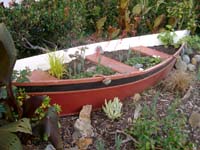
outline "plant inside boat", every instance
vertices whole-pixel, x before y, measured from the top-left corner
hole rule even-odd
[[[142,54],[131,49],[127,50],[122,50],[111,52],[105,52],[104,55],[111,58],[119,61],[128,65],[133,66],[134,66],[139,69],[139,68],[146,69],[156,65],[160,63],[161,61],[161,60],[159,56],[143,56]]]
[[[21,71],[13,70],[12,77],[12,81],[20,82],[21,83],[25,82],[29,82],[28,76],[32,73],[31,72],[29,68],[25,68],[27,69],[19,70]]]
[[[119,99],[120,98],[116,97],[112,100],[109,100],[108,103],[106,99],[105,102],[105,106],[102,107],[103,110],[109,119],[110,118],[112,120],[114,120],[120,118],[122,114],[122,104]]]
[[[72,79],[76,79],[85,78],[97,76],[102,75],[111,75],[116,73],[111,69],[107,67],[101,66],[102,65],[96,66],[94,64],[94,67],[88,68],[88,70],[80,72],[77,74],[72,74],[74,73],[70,71],[72,70],[67,71],[69,72],[67,78]]]
[[[165,31],[160,33],[157,38],[159,39],[166,48],[170,46],[174,46],[174,38],[176,35],[173,28],[171,27],[173,26],[167,25],[166,26],[166,30]]]
[[[149,68],[158,64],[162,61],[161,60],[159,56],[149,57],[151,56],[144,56],[146,57],[142,56],[136,56],[138,57],[133,57],[128,59],[125,63],[131,66],[134,66],[145,69]],[[136,66],[139,64],[140,64],[140,66]]]
[[[87,60],[85,60],[85,48],[83,49],[81,49],[80,55],[78,51],[74,54],[69,56],[72,58],[74,58],[70,63],[66,64],[67,66],[67,72],[64,76],[63,78],[68,79],[74,79],[85,78],[92,77],[96,75],[111,75],[116,73],[111,69],[107,67],[100,65],[101,59],[101,57],[98,57],[98,62],[99,63],[95,64]]]
[[[50,67],[49,71],[50,75],[51,75],[59,79],[63,78],[63,77],[66,72],[66,66],[64,64],[64,56],[56,56],[56,54],[54,53],[49,53],[48,55],[49,59],[49,63]]]

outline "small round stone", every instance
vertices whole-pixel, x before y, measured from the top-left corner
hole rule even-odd
[[[183,55],[182,58],[183,61],[188,64],[190,63],[190,57],[187,55]]]

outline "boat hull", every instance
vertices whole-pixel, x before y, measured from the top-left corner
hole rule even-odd
[[[162,59],[161,63],[143,71],[133,69],[113,60],[103,57],[104,59],[100,63],[119,73],[109,76],[101,76],[89,78],[60,80],[52,78],[50,79],[45,76],[35,74],[35,80],[31,80],[31,82],[23,83],[12,83],[19,88],[24,88],[29,95],[33,96],[48,95],[51,99],[51,103],[54,104],[55,103],[60,105],[62,109],[61,116],[69,115],[74,114],[79,112],[83,105],[92,105],[93,109],[101,108],[105,101],[105,99],[109,100],[118,97],[122,101],[127,97],[132,96],[136,93],[141,92],[150,87],[154,85],[161,80],[170,72],[173,67],[175,63],[177,58],[184,46],[183,44],[178,51],[173,55],[164,54],[155,50],[151,50],[145,46],[160,45],[156,35],[150,35],[146,36],[136,37],[133,38],[106,42],[87,45],[86,58],[95,63],[98,63],[98,59],[92,56],[95,52],[95,48],[100,45],[101,45],[103,49],[110,51],[120,50],[134,48],[136,49],[145,55],[154,55],[158,56]],[[43,55],[35,57],[25,59],[17,61],[15,68],[19,70],[23,68],[27,65],[33,70],[37,69],[41,67],[44,70],[50,67],[46,65],[46,61],[47,55]],[[71,54],[75,52],[76,48],[72,48],[67,51],[59,51],[65,54],[66,58]],[[179,38],[183,36],[187,35],[187,32],[180,32]],[[104,80],[110,81],[110,84],[105,84]]]
[[[61,116],[69,115],[74,114],[79,112],[83,105],[92,105],[94,109],[101,108],[105,101],[106,98],[108,100],[118,96],[122,101],[127,97],[132,96],[136,93],[141,92],[146,89],[154,85],[159,81],[163,79],[170,71],[174,65],[176,58],[172,57],[167,60],[161,64],[154,67],[137,75],[134,74],[134,73],[126,75],[117,75],[110,78],[112,84],[108,85],[104,85],[101,78],[90,83],[94,85],[96,84],[102,86],[99,86],[91,88],[88,86],[84,86],[83,82],[80,88],[77,83],[64,85],[66,83],[59,84],[56,80],[54,85],[53,82],[46,84],[41,84],[41,86],[37,84],[33,85],[31,83],[15,84],[20,88],[25,88],[29,95],[33,96],[38,95],[48,95],[51,99],[51,103],[53,104],[55,103],[60,105],[62,109]],[[72,88],[65,91],[59,86],[63,87],[68,86]],[[43,92],[39,90],[44,89]],[[85,84],[89,84],[86,81]]]

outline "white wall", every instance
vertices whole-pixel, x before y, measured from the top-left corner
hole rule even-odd
[[[7,4],[12,0],[0,0],[0,2],[4,2],[4,6],[6,7],[10,6]],[[17,3],[21,2],[23,0],[16,0]]]

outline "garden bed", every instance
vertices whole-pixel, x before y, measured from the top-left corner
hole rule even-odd
[[[105,149],[115,150],[115,139],[116,135],[120,136],[123,142],[121,145],[121,149],[125,150],[136,149],[136,145],[131,137],[127,136],[126,131],[132,127],[132,123],[134,116],[134,114],[138,104],[140,104],[143,108],[146,103],[149,106],[155,103],[155,95],[157,95],[157,100],[155,113],[161,118],[165,118],[167,110],[170,106],[176,102],[177,98],[177,93],[164,90],[161,83],[160,83],[155,86],[145,91],[141,95],[142,97],[140,101],[134,101],[133,97],[129,97],[123,104],[123,113],[122,117],[117,120],[113,121],[107,118],[104,112],[100,110],[93,112],[92,113],[91,119],[95,134],[92,144],[88,148],[88,150],[93,150],[97,149],[97,143],[101,142],[105,144]],[[199,111],[200,105],[199,99],[200,95],[199,90],[200,92],[200,81],[196,82],[193,82],[192,86],[192,90],[188,89],[190,93],[189,96],[185,100],[184,95],[187,95],[188,91],[184,92],[180,97],[179,95],[181,101],[176,110],[182,113],[186,116],[186,127],[183,133],[189,133],[188,141],[195,143],[199,148],[200,144],[200,132],[199,128],[193,129],[190,125],[188,120],[190,116],[193,111]],[[73,150],[71,148],[76,146],[76,143],[73,141],[72,134],[74,131],[74,122],[78,119],[78,115],[74,115],[60,118],[61,126],[61,134],[64,144],[65,149]],[[39,141],[41,142],[35,143],[30,143],[24,146],[24,150],[33,149],[33,150],[44,149],[48,143]],[[171,123],[175,125],[175,122]]]
[[[112,75],[116,73],[116,72],[111,69],[107,67],[102,66],[98,64],[95,64],[87,60],[83,60],[82,64],[79,60],[74,60],[69,63],[70,64],[65,64],[67,72],[65,76],[64,75],[63,79],[74,79],[87,78],[96,76],[101,75]]]

